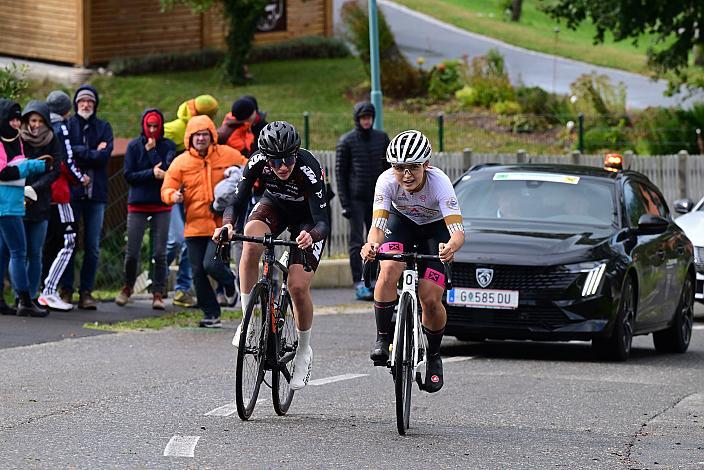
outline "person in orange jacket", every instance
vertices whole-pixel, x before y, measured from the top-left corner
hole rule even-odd
[[[185,210],[185,238],[189,253],[198,303],[205,315],[199,326],[214,328],[221,327],[220,316],[220,306],[208,279],[208,274],[225,286],[226,296],[235,297],[237,293],[232,272],[226,263],[214,259],[216,246],[211,237],[216,227],[221,226],[221,216],[212,210],[212,204],[214,200],[214,188],[224,177],[225,170],[230,167],[246,165],[247,160],[240,152],[227,146],[216,144],[217,132],[214,124],[208,116],[195,116],[189,120],[184,137],[184,143],[186,150],[173,161],[166,174],[161,191],[161,199],[168,204],[183,203]]]
[[[255,137],[252,131],[252,124],[257,117],[255,102],[248,97],[241,97],[234,102],[231,109],[231,112],[226,115],[218,131],[218,143],[227,145],[239,151],[246,156],[250,156],[254,142]]]

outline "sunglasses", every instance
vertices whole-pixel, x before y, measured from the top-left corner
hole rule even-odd
[[[289,168],[293,166],[296,160],[296,155],[291,155],[283,158],[273,158],[268,160],[269,166],[275,169],[279,169],[284,164]]]
[[[392,167],[395,172],[400,173],[405,173],[406,170],[413,173],[414,172],[418,172],[423,169],[423,165],[421,164],[393,164]]]

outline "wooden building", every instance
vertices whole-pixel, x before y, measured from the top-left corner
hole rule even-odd
[[[106,63],[116,57],[140,56],[148,54],[191,51],[206,47],[224,48],[226,26],[218,6],[203,14],[194,14],[186,7],[180,6],[172,11],[161,12],[160,0],[40,0],[33,2],[22,0],[0,0],[0,19],[3,35],[0,45],[0,54],[86,66]],[[256,43],[275,42],[303,36],[320,35],[331,36],[333,28],[332,0],[271,0],[265,17],[260,22],[255,39]]]

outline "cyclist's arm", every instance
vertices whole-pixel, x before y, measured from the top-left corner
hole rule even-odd
[[[383,243],[385,235],[385,229],[387,224],[392,201],[393,187],[389,182],[385,172],[380,175],[376,183],[373,206],[372,223],[367,238],[367,243],[362,250],[362,257],[366,259],[371,247],[374,247],[374,252],[377,247]]]
[[[464,243],[465,239],[463,220],[454,188],[448,177],[443,174],[442,183],[439,193],[438,199],[441,211],[446,225],[450,234],[450,239],[445,245],[446,247],[444,251],[451,253],[458,251]]]
[[[308,152],[301,151],[300,157],[301,163],[301,169],[305,175],[307,187],[306,191],[308,202],[314,225],[308,232],[311,236],[314,244],[324,239],[328,236],[330,227],[327,208],[327,198],[325,185],[322,168],[313,155]]]
[[[241,178],[237,186],[233,203],[225,208],[223,215],[223,226],[229,224],[234,227],[237,218],[242,212],[249,200],[254,183],[261,175],[266,163],[266,158],[262,154],[257,152],[252,156],[244,167]]]

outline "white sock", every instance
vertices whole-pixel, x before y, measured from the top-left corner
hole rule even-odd
[[[243,314],[243,316],[246,311],[246,309],[249,303],[251,292],[246,294],[244,293],[241,294],[241,306]]]
[[[297,352],[300,351],[306,351],[309,346],[310,340],[310,336],[312,328],[306,331],[302,331],[297,329],[299,339],[297,348]]]

